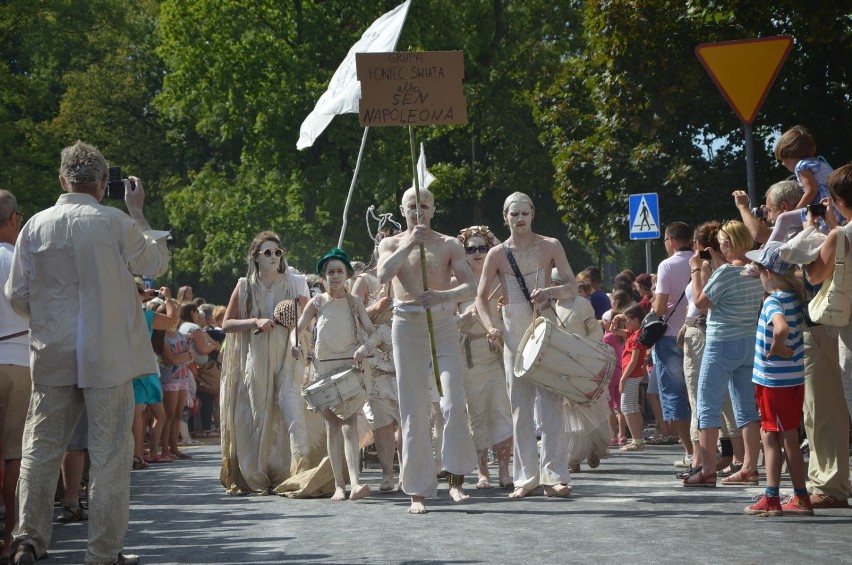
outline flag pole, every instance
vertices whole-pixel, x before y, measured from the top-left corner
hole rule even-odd
[[[426,307],[426,315],[433,370],[436,386],[439,396],[443,396],[439,370],[431,309]],[[417,161],[414,136],[413,127],[409,125],[409,133],[415,193],[416,211],[417,222],[422,225],[422,220],[420,200],[420,181],[417,169]],[[428,282],[427,265],[425,249],[425,245],[421,242],[419,246],[422,277],[424,291],[429,289]]]
[[[344,208],[342,226],[337,245],[338,249],[343,249],[343,243],[346,230],[348,226],[348,212],[359,172],[367,138],[369,127],[365,127],[352,179]]]

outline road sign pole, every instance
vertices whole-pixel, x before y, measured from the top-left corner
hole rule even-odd
[[[750,204],[753,207],[758,205],[756,198],[756,186],[754,166],[754,154],[752,130],[751,124],[744,124],[744,134],[747,174],[747,185]]]
[[[646,264],[646,268],[645,272],[650,274],[652,272],[651,255],[651,244],[650,240],[646,240],[645,246]]]

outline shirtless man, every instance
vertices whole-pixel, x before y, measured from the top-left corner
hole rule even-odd
[[[533,233],[531,226],[536,209],[528,195],[516,191],[504,201],[503,216],[511,234],[505,244],[512,252],[531,298],[532,305],[525,297],[502,245],[490,249],[486,258],[476,300],[477,311],[492,339],[504,338],[504,359],[513,413],[514,436],[513,465],[514,491],[508,497],[518,499],[529,495],[541,484],[546,496],[568,497],[572,490],[568,465],[568,443],[563,412],[563,398],[529,381],[513,377],[514,359],[524,333],[535,318],[534,307],[543,315],[553,317],[553,309],[548,307],[550,300],[575,298],[577,291],[577,284],[563,248],[558,240]],[[507,301],[502,310],[506,334],[497,328],[488,308],[488,294],[495,277],[499,277]],[[541,397],[542,442],[540,463],[537,449],[534,416],[534,405],[537,394]],[[564,285],[551,286],[551,268],[556,269]]]
[[[395,302],[392,330],[393,355],[396,367],[403,442],[401,473],[402,490],[411,497],[410,514],[426,513],[424,498],[437,496],[437,484],[431,440],[429,382],[433,375],[427,325],[426,307],[431,309],[443,396],[441,403],[444,424],[441,454],[444,468],[449,472],[450,496],[458,503],[470,498],[463,491],[464,473],[476,468],[477,459],[467,421],[456,304],[473,298],[476,286],[472,272],[465,259],[465,252],[457,239],[434,231],[429,227],[434,211],[434,198],[428,190],[420,190],[420,208],[422,223],[418,222],[415,191],[412,187],[404,193],[400,209],[406,220],[407,229],[399,234],[382,240],[379,247],[378,276],[381,284],[392,282]],[[429,290],[424,291],[419,246],[422,242],[425,247]],[[458,286],[450,286],[453,275],[458,280]]]

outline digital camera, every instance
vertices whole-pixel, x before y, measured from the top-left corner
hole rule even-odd
[[[110,167],[109,172],[106,195],[109,199],[120,200],[124,199],[125,191],[124,182],[127,179],[123,179],[120,167]],[[135,183],[131,180],[131,190],[135,190]]]

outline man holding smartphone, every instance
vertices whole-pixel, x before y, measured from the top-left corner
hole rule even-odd
[[[33,387],[25,429],[18,495],[19,518],[12,545],[14,563],[30,564],[45,556],[51,537],[53,503],[59,463],[85,405],[89,427],[88,446],[91,457],[89,521],[86,563],[138,563],[138,557],[120,554],[128,525],[130,475],[133,451],[131,428],[134,411],[132,378],[158,372],[132,272],[157,277],[168,269],[167,232],[152,232],[143,214],[144,192],[141,181],[134,178],[125,181],[125,200],[130,216],[116,208],[100,205],[107,186],[107,162],[98,150],[80,141],[62,150],[59,180],[64,192],[54,206],[36,214],[21,230],[5,292],[17,314],[30,320],[30,353]]]

